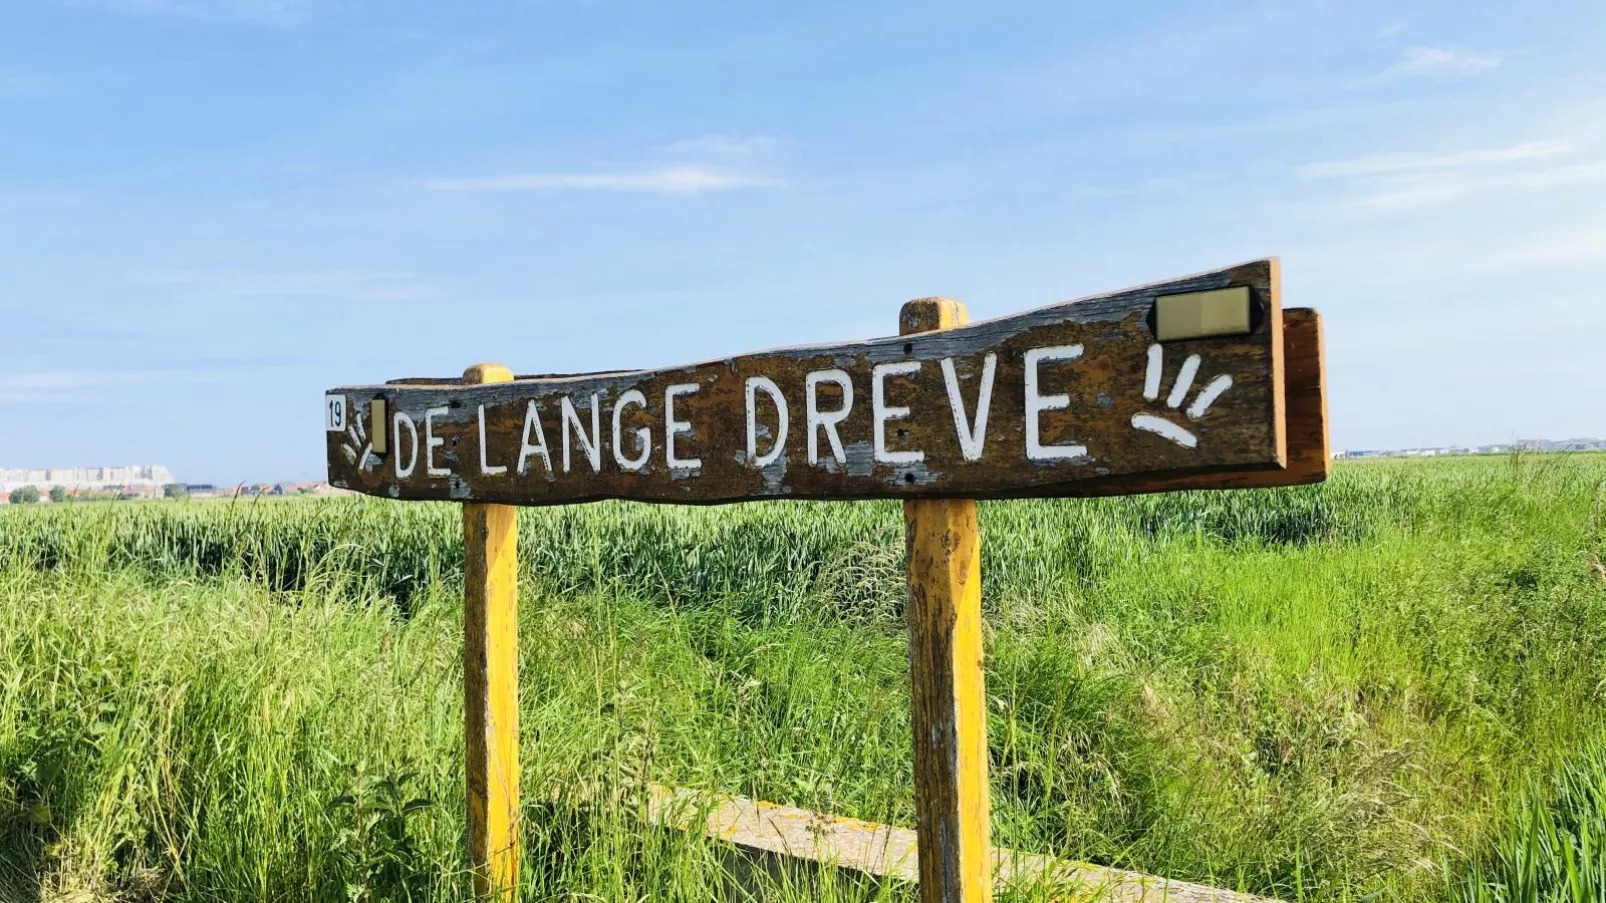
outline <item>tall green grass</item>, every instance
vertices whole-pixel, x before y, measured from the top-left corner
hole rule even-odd
[[[1473,529],[1531,518],[1557,494],[1572,498],[1591,490],[1592,467],[1540,460],[1513,470],[1486,461],[1445,463],[1426,468],[1372,463],[1323,487],[1227,493],[1182,493],[1069,502],[1023,501],[983,506],[989,598],[1040,597],[1048,587],[1086,583],[1141,548],[1200,542],[1229,547],[1354,543],[1382,528],[1417,528],[1462,523]],[[366,498],[310,501],[261,498],[158,507],[110,504],[19,506],[0,535],[0,569],[134,569],[159,579],[243,575],[276,589],[297,590],[320,573],[355,578],[406,606],[415,593],[461,572],[462,548],[453,504],[400,504]],[[839,583],[835,595],[853,603],[882,600],[896,582],[901,530],[896,503],[769,503],[705,509],[612,503],[523,511],[522,562],[529,573],[570,589],[617,583],[655,598],[689,604],[741,595],[750,618],[786,617],[825,580]]]
[[[1346,464],[1324,487],[982,506],[995,841],[1005,845],[1302,900],[1488,898],[1508,877],[1503,854],[1540,835],[1511,812],[1585,813],[1552,820],[1554,837],[1582,836],[1598,797],[1576,805],[1541,787],[1544,776],[1584,767],[1606,724],[1606,592],[1596,566],[1605,549],[1597,503],[1606,457],[1558,457]],[[78,892],[173,900],[464,899],[460,766],[460,537],[455,506],[343,500],[22,507],[0,512],[0,896]],[[529,898],[705,899],[732,879],[716,850],[694,837],[645,831],[636,811],[645,781],[721,790],[877,820],[912,823],[900,512],[894,504],[791,504],[694,509],[605,504],[521,513],[521,637]],[[774,898],[907,893],[843,882],[793,886],[772,882],[759,891]],[[1562,862],[1564,843],[1546,841],[1525,862]]]
[[[1458,903],[1585,903],[1606,899],[1606,743],[1593,742],[1532,785],[1512,803],[1509,814],[1492,849],[1480,853],[1451,882],[1447,896]]]

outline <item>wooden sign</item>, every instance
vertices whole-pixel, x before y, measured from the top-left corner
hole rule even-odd
[[[334,389],[326,397],[328,475],[335,486],[386,497],[549,505],[613,498],[682,503],[720,503],[772,498],[823,499],[1081,496],[1186,488],[1188,484],[1263,485],[1311,481],[1325,475],[1289,468],[1285,335],[1275,260],[1266,260],[953,328],[845,344],[788,348],[676,368],[560,376],[525,376],[494,385],[431,378]]]
[[[466,766],[470,862],[477,896],[510,903],[518,894],[517,517],[512,505],[549,505],[613,498],[692,504],[772,499],[905,499],[911,694],[921,897],[925,903],[986,903],[992,895],[977,497],[1084,496],[1312,483],[1325,479],[1329,466],[1321,323],[1315,311],[1281,309],[1276,261],[1265,260],[974,324],[952,299],[917,299],[902,306],[899,336],[851,344],[783,349],[665,370],[517,377],[501,365],[475,364],[459,379],[416,379],[334,389],[324,399],[330,483],[394,499],[462,501],[464,530]]]

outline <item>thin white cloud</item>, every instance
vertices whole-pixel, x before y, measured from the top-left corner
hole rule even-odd
[[[690,194],[755,187],[783,187],[784,183],[775,179],[738,171],[706,166],[671,166],[647,170],[601,174],[552,173],[542,174],[518,174],[488,177],[435,179],[424,183],[427,189],[439,191],[472,191],[591,190],[637,192],[665,194]]]
[[[230,20],[278,25],[287,25],[302,21],[310,12],[311,0],[67,0],[71,5],[97,8],[121,13],[158,15],[200,19]]]
[[[1401,210],[1439,206],[1465,197],[1475,192],[1479,186],[1479,180],[1459,175],[1439,175],[1420,177],[1376,180],[1362,192],[1351,198],[1354,207],[1381,210]]]
[[[1441,154],[1407,153],[1390,153],[1369,155],[1351,159],[1321,162],[1303,165],[1295,170],[1302,176],[1313,178],[1376,176],[1412,171],[1459,169],[1531,160],[1559,155],[1572,150],[1574,146],[1567,141],[1546,140],[1525,143],[1503,148],[1478,149]]]
[[[674,141],[664,148],[670,153],[681,155],[703,155],[725,157],[746,156],[770,152],[777,148],[781,142],[775,138],[763,135],[744,135],[728,133],[717,133]]]
[[[1504,291],[1486,291],[1493,279],[1519,279],[1526,290],[1541,294],[1574,279],[1554,264],[1593,265],[1606,262],[1606,214],[1584,206],[1568,209],[1560,206],[1535,220],[1531,204],[1517,211],[1508,203],[1521,197],[1489,198],[1488,215],[1460,217],[1451,212],[1429,229],[1380,222],[1365,228],[1346,228],[1279,248],[1287,272],[1297,273],[1308,291],[1320,286],[1347,284],[1363,296],[1449,294],[1505,304]],[[1564,291],[1554,293],[1557,298],[1576,298]],[[1606,305],[1596,305],[1605,316]],[[1546,284],[1535,279],[1554,279]]]
[[[1386,313],[1368,312],[1329,326],[1334,332],[1333,347],[1343,347],[1345,355],[1361,360],[1387,358],[1399,352],[1432,348],[1498,346],[1510,344],[1514,339],[1554,335],[1556,322],[1565,321],[1577,329],[1594,331],[1606,326],[1606,308],[1578,305],[1575,297],[1537,294],[1522,294],[1460,304],[1449,317],[1441,306],[1392,306]],[[1513,317],[1513,311],[1521,311],[1522,317]]]
[[[338,271],[236,271],[172,270],[132,275],[130,281],[140,285],[166,288],[183,297],[194,300],[324,300],[370,302],[394,302],[438,298],[442,293],[440,288],[406,272]]]
[[[1477,76],[1498,67],[1504,60],[1498,53],[1459,51],[1422,45],[1408,47],[1400,60],[1368,79],[1374,82],[1413,78],[1453,79]]]
[[[1128,185],[1085,184],[1071,187],[1069,191],[1075,198],[1100,199],[1187,193],[1220,181],[1220,173],[1192,173],[1173,176],[1156,176],[1143,179]]]
[[[1543,265],[1563,263],[1606,263],[1606,221],[1596,226],[1574,227],[1540,242],[1532,240],[1511,247],[1492,256],[1495,263],[1514,265]]]
[[[1394,210],[1435,206],[1471,196],[1499,190],[1513,189],[1534,192],[1606,182],[1606,160],[1532,171],[1440,173],[1417,176],[1403,176],[1372,180],[1366,187],[1372,191],[1355,198],[1356,206]]]
[[[1436,206],[1476,194],[1503,189],[1537,191],[1606,181],[1606,161],[1569,162],[1555,159],[1573,152],[1576,146],[1566,141],[1545,140],[1498,148],[1488,148],[1437,154],[1415,153],[1389,153],[1307,164],[1294,168],[1297,175],[1310,180],[1342,180],[1347,186],[1347,204],[1364,208],[1395,210]]]
[[[1606,161],[1594,161],[1542,170],[1516,172],[1502,178],[1498,183],[1522,188],[1543,189],[1606,181]]]
[[[137,369],[117,371],[83,370],[47,370],[0,374],[0,405],[51,401],[59,402],[122,388],[221,382],[238,375],[238,371],[220,370],[180,370]]]
[[[0,376],[0,391],[45,391],[84,388],[105,384],[108,380],[106,375],[88,371],[62,370],[18,373]]]

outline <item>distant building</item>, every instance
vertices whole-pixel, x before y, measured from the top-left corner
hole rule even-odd
[[[175,482],[168,468],[158,465],[132,465],[119,467],[53,468],[43,469],[0,469],[0,493],[7,493],[25,486],[34,486],[43,494],[53,488],[60,487],[70,492],[91,491],[113,491],[154,487],[160,492],[162,486]]]
[[[1561,441],[1541,440],[1518,440],[1512,443],[1494,444],[1475,447],[1460,446],[1387,450],[1350,450],[1335,452],[1334,457],[1340,459],[1386,457],[1431,457],[1457,455],[1501,455],[1522,452],[1575,452],[1606,451],[1606,440],[1591,438],[1575,438]]]

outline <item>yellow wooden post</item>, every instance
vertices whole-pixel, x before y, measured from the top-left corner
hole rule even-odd
[[[469,852],[476,898],[509,903],[516,898],[519,855],[519,825],[517,585],[517,508],[505,505],[466,502],[463,507],[465,608],[464,666]],[[464,383],[480,384],[512,381],[512,372],[500,364],[479,364],[464,371]]]
[[[925,903],[981,903],[992,899],[987,745],[981,613],[980,539],[975,500],[970,499],[905,501],[913,749],[921,900]],[[949,298],[926,298],[905,303],[900,316],[900,335],[949,328],[968,322],[964,306]]]

